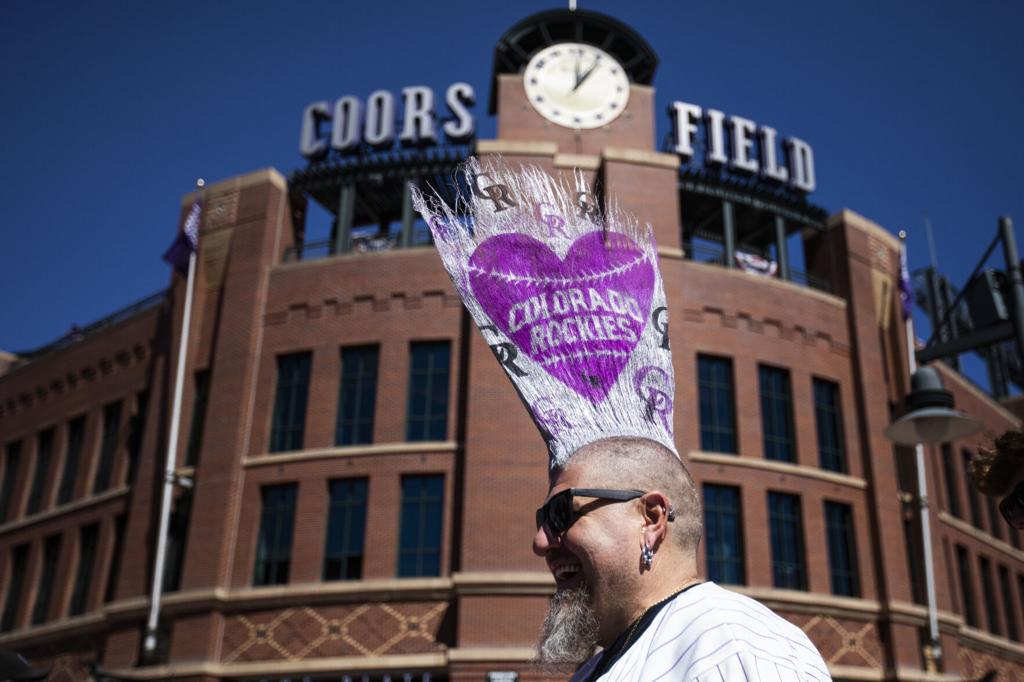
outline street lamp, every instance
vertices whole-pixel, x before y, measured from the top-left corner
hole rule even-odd
[[[953,394],[944,388],[937,371],[931,367],[916,368],[913,349],[909,355],[909,362],[912,373],[911,382],[911,392],[906,398],[908,412],[884,429],[885,436],[896,445],[915,446],[919,501],[921,520],[929,622],[929,644],[925,650],[926,665],[930,671],[935,672],[942,655],[938,629],[934,576],[934,561],[931,543],[929,510],[923,451],[923,444],[934,444],[952,441],[972,435],[981,429],[981,423],[962,412],[953,409]]]

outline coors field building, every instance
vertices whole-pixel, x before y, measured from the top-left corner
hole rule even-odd
[[[187,282],[175,272],[167,289],[42,348],[0,357],[0,649],[18,651],[54,678],[429,681],[547,679],[529,661],[554,580],[531,550],[534,514],[547,488],[546,448],[500,367],[516,355],[471,324],[411,203],[407,181],[453,193],[453,169],[471,153],[539,167],[554,175],[580,169],[597,197],[612,198],[655,228],[667,295],[677,386],[674,432],[704,497],[706,530],[699,557],[708,577],[764,602],[809,634],[838,680],[883,680],[1024,679],[1024,552],[1017,534],[969,484],[964,470],[976,447],[1022,422],[1011,410],[941,363],[936,365],[957,406],[985,425],[977,437],[926,448],[941,659],[931,654],[914,450],[892,446],[882,431],[902,410],[909,383],[907,342],[897,290],[900,243],[891,231],[846,208],[829,213],[812,203],[816,181],[812,145],[785,131],[693,102],[658,100],[651,85],[658,57],[643,37],[613,18],[589,11],[537,13],[509,29],[496,43],[489,93],[456,82],[442,92],[419,86],[297,106],[304,160],[288,177],[270,168],[216,182],[182,199],[181,223],[198,197],[203,204],[177,429],[172,418]],[[306,213],[312,202],[327,210],[333,222],[329,241],[306,240]],[[495,139],[477,139],[476,116],[496,116]],[[172,493],[167,533],[160,532],[165,478]],[[656,118],[672,120],[672,139],[656,140]],[[164,466],[172,431],[179,434],[169,477]],[[153,589],[157,552],[164,556],[157,600]],[[150,612],[157,615],[155,637],[146,642]]]

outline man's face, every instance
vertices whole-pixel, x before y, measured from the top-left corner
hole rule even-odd
[[[544,525],[535,534],[533,545],[534,553],[544,558],[555,579],[557,592],[585,588],[589,595],[589,602],[600,629],[600,641],[606,644],[613,640],[623,625],[619,622],[631,613],[632,606],[628,597],[635,592],[642,520],[634,501],[618,502],[576,496],[573,501],[574,512],[580,513],[573,524],[559,537]],[[614,487],[570,465],[552,484],[547,499],[565,489],[572,487]]]

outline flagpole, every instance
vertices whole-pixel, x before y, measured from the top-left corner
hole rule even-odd
[[[196,249],[191,249],[189,256],[186,289],[174,389],[171,420],[166,454],[161,506],[149,614],[144,644],[144,649],[147,654],[152,654],[156,649],[167,545],[167,538],[175,481],[176,455],[178,443],[183,387],[189,336],[196,264]],[[204,182],[201,178],[197,183],[197,191],[201,191]]]
[[[938,623],[934,571],[934,561],[930,527],[930,515],[924,454],[924,449],[922,443],[916,443],[915,448],[919,504],[924,560],[927,607],[929,626],[929,645],[926,649],[925,661],[927,671],[932,672],[937,671],[942,652]],[[914,326],[912,314],[908,314],[905,321],[905,330],[907,342],[909,376],[913,376],[917,368]],[[905,277],[908,270],[907,259],[906,232],[901,230],[899,234],[901,251],[901,278]]]

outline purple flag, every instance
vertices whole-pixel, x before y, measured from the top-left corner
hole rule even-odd
[[[163,259],[183,274],[187,272],[189,258],[191,254],[197,251],[201,209],[201,200],[197,198],[193,204],[187,217],[183,228],[174,241],[164,254]]]
[[[912,288],[906,254],[905,245],[900,251],[900,272],[898,285],[903,317],[904,321],[911,316],[913,300]]]

